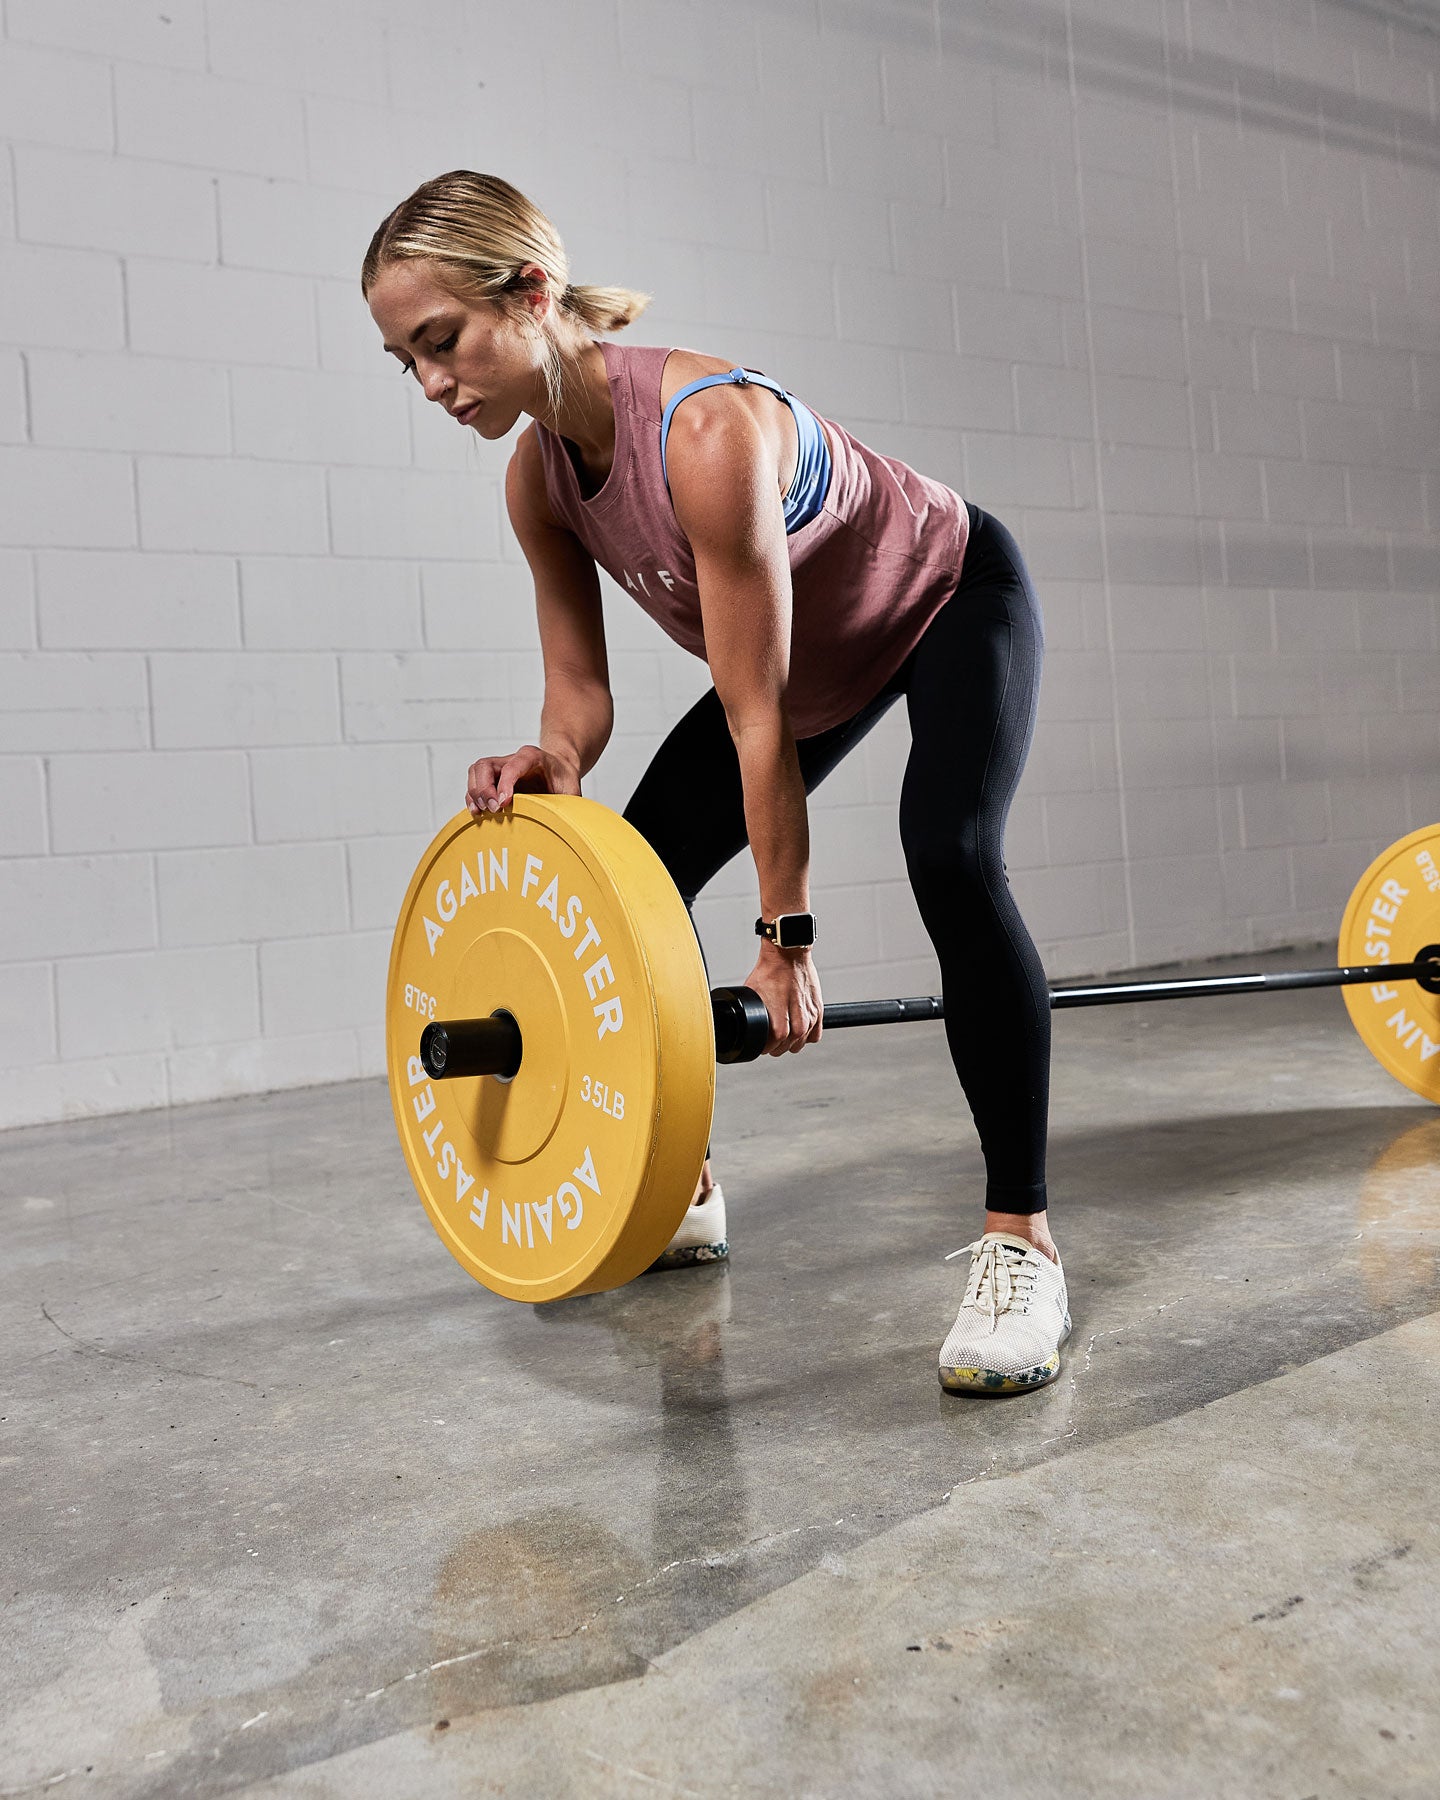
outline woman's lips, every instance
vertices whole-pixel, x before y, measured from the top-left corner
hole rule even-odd
[[[481,402],[477,401],[455,413],[454,418],[463,425],[468,424],[479,409]]]

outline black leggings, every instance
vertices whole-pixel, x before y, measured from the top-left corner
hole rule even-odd
[[[969,540],[958,585],[890,684],[851,719],[796,746],[808,794],[903,694],[906,698],[913,741],[900,795],[899,826],[910,882],[940,963],[949,1048],[980,1137],[987,1173],[986,1204],[991,1211],[1032,1214],[1046,1209],[1045,1166],[1051,1012],[1044,969],[1008,887],[1003,859],[1003,829],[1033,731],[1043,644],[1039,607],[1018,546],[1005,526],[971,505]],[[676,725],[653,758],[624,813],[660,855],[688,904],[747,843],[739,765],[722,707],[712,688]]]

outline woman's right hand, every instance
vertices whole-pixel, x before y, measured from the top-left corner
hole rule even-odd
[[[580,795],[580,776],[578,767],[561,756],[532,745],[526,745],[506,757],[480,757],[469,769],[466,797],[467,809],[476,816],[497,811],[508,805],[516,792],[543,792]]]

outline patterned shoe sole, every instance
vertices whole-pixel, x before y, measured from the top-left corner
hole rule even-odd
[[[1023,1371],[1007,1374],[983,1368],[940,1368],[939,1378],[942,1389],[951,1393],[1009,1394],[1028,1390],[1048,1383],[1059,1374],[1060,1358],[1058,1351],[1044,1363]]]
[[[727,1240],[717,1244],[701,1245],[665,1251],[644,1273],[653,1273],[728,1260],[729,1250]]]
[[[1007,1374],[981,1367],[940,1367],[939,1380],[944,1391],[952,1393],[1013,1394],[1046,1385],[1059,1374],[1061,1361],[1059,1345],[1056,1352],[1043,1363],[1021,1371]],[[1068,1315],[1059,1341],[1062,1346],[1072,1332]]]

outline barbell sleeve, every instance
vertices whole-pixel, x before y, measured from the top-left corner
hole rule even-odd
[[[510,1080],[521,1066],[523,1046],[519,1026],[509,1012],[499,1011],[487,1017],[433,1022],[426,1026],[421,1036],[419,1051],[422,1065],[433,1079],[488,1075]]]

